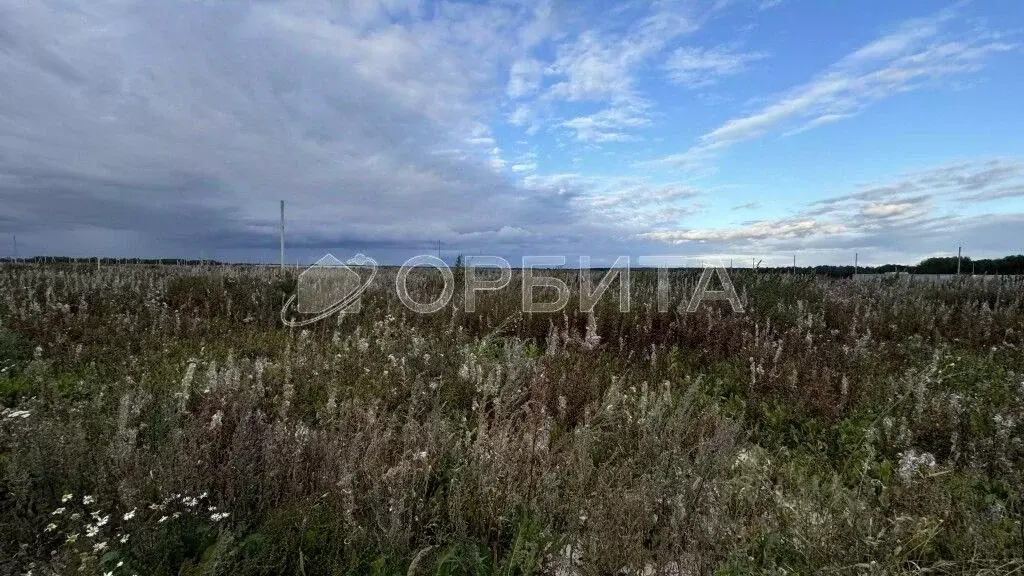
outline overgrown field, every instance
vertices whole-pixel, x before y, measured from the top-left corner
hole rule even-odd
[[[505,574],[509,575],[1019,573],[1024,569],[1024,284],[1013,281],[932,285],[834,280],[798,275],[735,273],[732,277],[747,311],[737,315],[724,303],[703,304],[695,314],[657,312],[654,273],[633,272],[631,312],[619,313],[612,286],[592,317],[578,312],[521,315],[519,286],[481,296],[475,313],[462,312],[460,293],[445,311],[423,316],[406,310],[385,278],[364,295],[361,311],[300,330],[281,326],[279,309],[295,288],[295,278],[257,269],[122,266],[92,267],[5,266],[0,278],[0,574]],[[698,275],[680,270],[672,276],[671,294],[678,300],[691,293]],[[441,291],[436,273],[413,278],[422,301]]]

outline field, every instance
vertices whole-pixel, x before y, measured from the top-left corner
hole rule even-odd
[[[0,574],[410,574],[602,575],[625,574],[1013,574],[1024,570],[1024,281],[1009,279],[981,282],[912,283],[891,279],[861,281],[739,271],[731,275],[746,311],[737,315],[724,303],[706,303],[692,314],[657,311],[654,273],[633,273],[630,312],[619,311],[611,289],[592,315],[579,313],[575,297],[564,314],[521,314],[518,287],[480,296],[475,313],[463,312],[459,289],[452,306],[432,315],[413,314],[401,304],[386,276],[364,295],[361,311],[296,330],[282,326],[279,313],[297,281],[274,270],[236,267],[25,265],[0,267]],[[677,271],[671,276],[671,296],[685,299],[697,282],[697,272]],[[441,291],[437,276],[423,273],[409,283],[424,301]]]

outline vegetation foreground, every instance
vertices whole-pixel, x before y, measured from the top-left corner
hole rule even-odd
[[[521,315],[519,287],[479,296],[476,313],[463,313],[458,289],[453,306],[430,316],[408,312],[385,280],[364,296],[361,311],[300,330],[282,327],[279,313],[296,280],[256,268],[30,265],[0,267],[0,574],[492,574],[527,575],[822,573],[848,574],[959,573],[1009,574],[1024,571],[1024,282],[1009,280],[918,285],[897,280],[862,282],[802,275],[736,273],[732,277],[747,311],[737,315],[724,303],[704,303],[695,314],[657,312],[655,275],[633,272],[631,312],[618,312],[614,284],[591,316],[579,312]],[[441,292],[437,275],[424,273],[409,281],[424,302]],[[680,271],[672,276],[672,296],[683,299],[696,285],[697,273]]]

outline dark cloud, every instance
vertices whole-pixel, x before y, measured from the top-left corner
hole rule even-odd
[[[465,141],[481,125],[475,120],[489,104],[480,98],[502,57],[480,58],[500,45],[494,35],[522,16],[512,8],[446,15],[405,28],[381,26],[387,19],[371,10],[360,14],[356,4],[337,6],[326,3],[232,3],[130,2],[101,0],[87,3],[54,2],[16,3],[0,7],[0,74],[6,81],[0,96],[0,201],[4,205],[5,227],[29,237],[37,250],[65,252],[79,247],[59,245],[58,240],[88,230],[129,232],[146,237],[163,252],[242,248],[262,249],[276,244],[277,199],[288,201],[292,244],[311,248],[341,244],[417,247],[437,239],[456,244],[464,237],[485,245],[491,235],[499,244],[511,226],[557,241],[565,237],[551,231],[581,221],[572,197],[518,187],[496,172]]]

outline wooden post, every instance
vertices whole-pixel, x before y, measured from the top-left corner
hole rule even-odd
[[[958,246],[957,267],[956,275],[959,276],[961,272],[961,259],[962,247]]]
[[[285,224],[285,204],[282,199],[280,202],[280,269],[283,274],[285,268]]]

